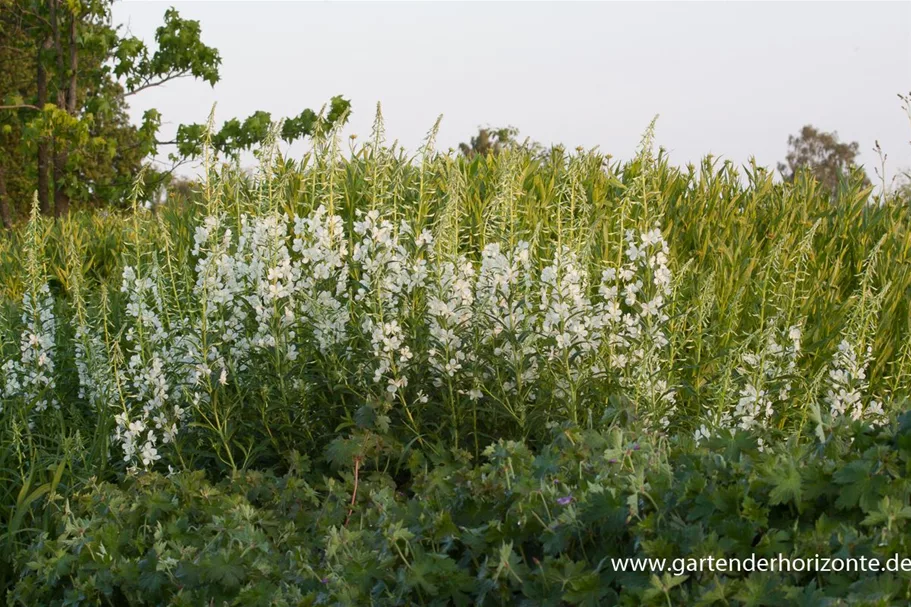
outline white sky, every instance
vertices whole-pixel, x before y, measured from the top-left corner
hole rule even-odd
[[[187,79],[134,96],[131,110],[137,121],[144,110],[155,106],[164,114],[163,138],[169,138],[180,122],[204,122],[215,101],[219,122],[266,109],[275,117],[293,115],[308,107],[316,109],[337,93],[352,99],[353,111],[348,132],[368,137],[377,101],[382,101],[388,136],[414,151],[439,114],[445,115],[436,147],[446,149],[468,139],[480,125],[513,125],[537,142],[592,147],[629,159],[652,116],[660,114],[656,141],[671,151],[672,161],[683,164],[712,153],[742,164],[753,154],[761,164],[772,166],[786,154],[786,138],[807,122],[861,144],[862,158],[872,179],[877,158],[872,149],[877,138],[889,156],[888,171],[911,167],[911,126],[896,95],[911,92],[911,2],[709,3],[541,3],[225,2],[162,2],[129,0],[114,4],[114,18],[154,48],[154,31],[172,3],[183,17],[201,21],[203,41],[219,49],[223,60],[220,82],[214,87]]]

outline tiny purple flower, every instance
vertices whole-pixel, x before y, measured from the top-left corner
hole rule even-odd
[[[608,463],[612,464],[616,464],[618,459],[612,458],[608,460]]]
[[[329,580],[327,577],[325,577],[321,579],[321,583],[324,584],[328,584]]]
[[[563,496],[565,497],[561,497],[556,500],[559,505],[564,506],[568,505],[569,504],[573,501],[573,497],[571,496]]]
[[[632,448],[634,452],[635,451],[639,451],[640,450],[640,446],[637,442],[636,444],[634,444]]]

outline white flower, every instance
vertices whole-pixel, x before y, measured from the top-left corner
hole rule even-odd
[[[662,245],[664,242],[662,234],[660,229],[656,227],[652,230],[641,234],[641,240],[643,247],[649,247],[655,245]]]
[[[22,302],[22,321],[25,326],[20,336],[20,357],[9,360],[2,367],[4,382],[2,396],[6,398],[21,398],[31,407],[33,413],[41,413],[49,407],[60,408],[55,396],[56,384],[55,360],[56,322],[53,310],[54,300],[46,283],[25,292]]]
[[[644,255],[643,250],[638,248],[634,243],[630,243],[625,253],[627,259],[631,262],[635,262],[641,258]]]
[[[845,338],[839,345],[830,367],[828,375],[830,380],[825,399],[829,406],[829,412],[834,422],[846,415],[855,421],[864,419],[874,425],[884,425],[887,421],[887,417],[881,403],[876,399],[864,404],[864,394],[869,389],[865,371],[872,358],[872,349],[868,347],[863,358],[859,359],[855,347]]]
[[[140,458],[143,465],[147,467],[162,457],[158,454],[157,450],[151,441],[147,441],[143,446],[140,453]]]

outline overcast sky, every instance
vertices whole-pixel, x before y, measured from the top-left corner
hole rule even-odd
[[[368,137],[377,101],[382,102],[388,136],[414,150],[439,114],[444,115],[437,147],[445,149],[469,138],[480,125],[514,125],[523,135],[546,144],[595,147],[624,159],[632,155],[649,120],[658,113],[657,141],[671,152],[673,162],[687,163],[710,153],[744,164],[751,155],[770,167],[785,156],[787,137],[809,123],[861,144],[862,159],[872,178],[877,159],[872,149],[877,138],[889,156],[890,170],[911,167],[911,126],[896,94],[911,92],[911,2],[709,3],[544,3],[224,2],[166,2],[127,0],[114,5],[114,19],[151,45],[165,10],[173,4],[184,17],[201,21],[204,42],[219,49],[222,57],[221,81],[214,87],[187,79],[134,96],[131,110],[137,119],[151,106],[163,112],[165,138],[182,122],[204,122],[214,101],[219,121],[265,109],[276,117],[296,114],[306,107],[317,108],[337,93],[352,99],[353,113],[348,132]]]

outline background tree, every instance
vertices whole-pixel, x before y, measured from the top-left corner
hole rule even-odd
[[[199,21],[183,19],[175,9],[166,11],[163,24],[155,31],[155,50],[111,22],[111,0],[0,0],[0,209],[0,219],[7,224],[27,208],[35,190],[43,213],[65,214],[73,201],[82,204],[115,204],[123,202],[141,165],[158,153],[159,145],[174,145],[173,165],[162,170],[146,170],[146,178],[152,182],[165,180],[178,165],[200,153],[205,129],[198,125],[182,125],[175,140],[163,143],[157,139],[162,116],[154,109],[147,111],[139,125],[131,124],[127,114],[129,97],[179,78],[192,77],[213,85],[218,81],[221,59],[218,51],[202,42]],[[261,143],[268,133],[271,115],[259,111],[246,120],[230,120],[212,137],[217,151],[231,155]],[[282,139],[292,141],[347,116],[349,102],[336,96],[325,118],[309,109],[285,122]]]
[[[479,156],[495,155],[508,148],[520,148],[528,152],[534,157],[542,158],[552,151],[545,148],[542,144],[527,137],[523,140],[519,140],[519,130],[512,126],[498,128],[486,127],[480,127],[477,135],[470,138],[468,143],[460,143],[459,148],[462,155],[470,159]]]
[[[34,94],[34,80],[35,69],[33,53],[29,52],[27,38],[20,28],[13,27],[9,22],[11,0],[0,0],[0,104],[4,103],[3,98],[26,82],[31,82],[32,86],[30,96]],[[0,219],[5,227],[10,224],[11,218],[10,198],[20,192],[25,191],[26,171],[22,164],[22,155],[10,153],[12,147],[21,135],[18,128],[14,130],[14,123],[8,119],[8,113],[0,110]]]
[[[478,155],[485,156],[489,154],[497,154],[505,148],[518,145],[517,138],[519,132],[517,128],[510,126],[498,128],[486,127],[480,127],[477,135],[472,137],[468,143],[460,143],[459,148],[462,154],[468,158],[472,158]]]
[[[840,141],[837,132],[823,132],[808,124],[802,128],[799,134],[788,138],[789,149],[785,163],[779,163],[778,168],[785,180],[792,181],[801,170],[809,170],[824,188],[831,192],[835,192],[841,178],[860,170],[857,161],[860,147],[857,142],[846,143]],[[865,182],[869,182],[865,175]]]

